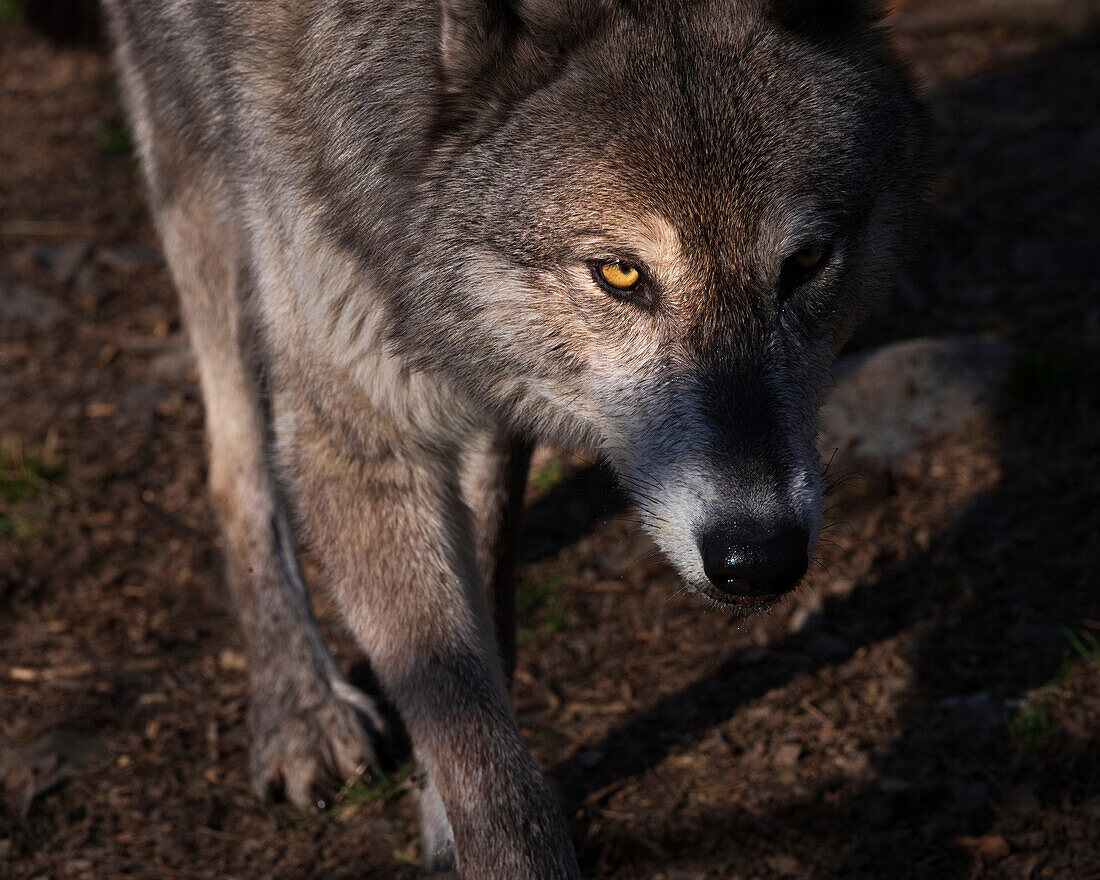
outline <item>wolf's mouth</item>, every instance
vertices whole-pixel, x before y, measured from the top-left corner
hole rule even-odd
[[[769,610],[778,604],[787,594],[781,593],[756,596],[740,596],[723,593],[708,587],[695,588],[697,592],[711,603],[739,616],[747,616]]]
[[[781,598],[778,594],[770,594],[772,595],[754,596],[731,596],[726,599],[731,604],[748,607],[756,607],[772,603]]]

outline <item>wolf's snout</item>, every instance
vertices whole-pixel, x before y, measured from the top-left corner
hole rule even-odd
[[[802,525],[791,523],[764,528],[733,522],[723,522],[703,532],[699,540],[705,574],[718,590],[732,598],[748,600],[760,600],[785,593],[794,587],[807,570],[809,533]]]

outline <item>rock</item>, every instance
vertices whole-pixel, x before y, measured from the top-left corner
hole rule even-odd
[[[20,320],[32,322],[42,322],[54,317],[62,312],[62,306],[57,300],[23,285],[10,284],[0,280],[0,320]]]
[[[837,381],[821,413],[819,446],[827,457],[834,448],[857,459],[885,462],[899,459],[917,447],[958,430],[977,418],[989,417],[996,395],[1004,382],[1013,359],[1014,348],[1002,342],[960,337],[912,340],[890,345],[874,352],[843,359],[834,371]]]

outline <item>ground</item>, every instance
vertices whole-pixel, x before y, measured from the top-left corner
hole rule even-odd
[[[585,877],[613,880],[796,878],[1100,878],[1100,241],[1095,218],[1100,199],[1100,68],[1093,1],[908,0],[893,4],[898,43],[927,95],[938,143],[928,237],[894,295],[856,335],[855,349],[920,335],[977,334],[1013,341],[1019,351],[993,417],[926,444],[889,466],[833,460],[827,532],[809,583],[777,613],[746,623],[707,609],[688,594],[635,526],[604,472],[557,450],[540,450],[525,523],[520,600],[523,616],[514,701],[533,754],[562,791]],[[385,781],[347,787],[315,815],[257,802],[247,782],[244,658],[227,604],[204,478],[202,412],[181,335],[176,303],[147,216],[109,65],[99,44],[56,45],[17,19],[12,3],[0,4],[0,781],[0,876],[16,878],[416,878],[412,802],[401,766]],[[318,589],[321,616],[349,666],[358,656]]]

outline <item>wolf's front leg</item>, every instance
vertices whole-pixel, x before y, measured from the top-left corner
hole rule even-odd
[[[299,570],[293,542],[268,459],[265,418],[251,356],[252,339],[243,304],[238,226],[222,214],[231,190],[215,174],[196,167],[188,173],[153,160],[145,167],[155,190],[173,195],[156,206],[156,214],[197,359],[205,407],[210,454],[210,488],[226,552],[228,582],[239,621],[250,681],[249,719],[253,785],[262,796],[283,794],[302,809],[315,806],[318,792],[359,772],[375,759],[375,743],[382,735],[382,719],[368,696],[354,689],[341,674],[317,626]]]
[[[531,443],[510,436],[502,431],[492,431],[474,439],[463,453],[462,486],[464,500],[473,514],[475,541],[482,580],[487,588],[500,655],[507,680],[511,679],[515,663],[515,619],[516,559],[524,494],[532,451]]]
[[[403,447],[396,437],[348,439],[348,431],[333,432],[310,415],[297,412],[282,422],[285,459],[290,466],[303,514],[348,620],[369,655],[381,683],[403,717],[418,757],[436,786],[453,828],[458,869],[465,880],[574,880],[580,876],[564,819],[552,794],[521,739],[506,692],[478,569],[467,509],[459,496],[456,455],[437,455]]]

